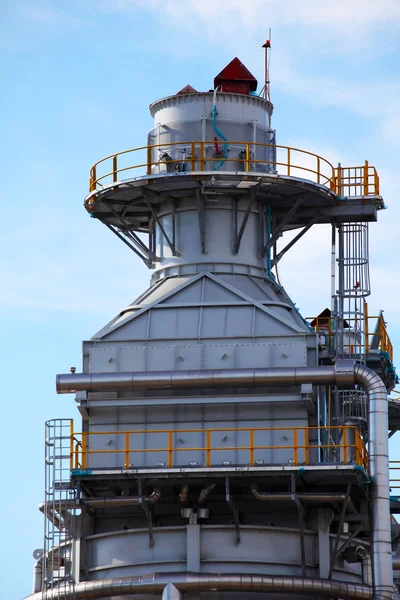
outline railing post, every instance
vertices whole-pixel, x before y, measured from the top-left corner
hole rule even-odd
[[[332,174],[330,183],[330,187],[331,191],[335,192],[336,194],[336,176],[334,168],[332,168]]]
[[[298,464],[298,443],[297,432],[297,428],[294,428],[293,431],[293,437],[294,457],[294,465],[297,466]]]
[[[168,434],[168,468],[172,468],[173,466],[173,431],[169,431]]]
[[[360,466],[363,466],[362,447],[362,442],[361,437],[357,428],[355,428],[356,440],[356,464]]]
[[[195,155],[195,142],[192,142],[191,145],[191,170],[194,171],[196,170]]]
[[[208,467],[209,468],[211,464],[211,432],[212,431],[208,430],[206,432],[206,467]]]
[[[73,426],[73,421],[71,418],[70,423],[70,471],[72,471],[73,467],[73,455],[74,451],[73,440],[74,435]]]
[[[367,160],[365,160],[364,171],[364,196],[367,196],[369,192],[369,165]]]
[[[378,195],[379,195],[380,191],[379,180],[379,176],[375,168],[374,170],[374,182],[375,194]]]
[[[250,466],[253,467],[254,465],[254,430],[252,429],[249,430],[250,440]]]
[[[129,432],[125,432],[125,470],[128,470],[129,468],[130,445],[130,434]]]
[[[290,176],[291,172],[291,150],[288,146],[287,151],[287,175]]]
[[[86,469],[87,461],[87,435],[84,431],[82,434],[82,469],[84,470]]]
[[[152,146],[147,146],[147,175],[151,175],[152,157]]]
[[[342,195],[342,171],[340,163],[339,163],[337,168],[337,172],[336,191],[337,194],[340,198]]]
[[[317,183],[320,184],[320,158],[318,155],[317,160]]]
[[[92,192],[96,190],[96,165],[92,167],[90,174],[90,192]]]
[[[250,170],[250,144],[248,143],[246,143],[246,169],[245,167],[246,172],[249,172]]]
[[[204,171],[204,157],[205,153],[204,142],[203,140],[201,143],[200,141],[200,171]]]
[[[381,350],[384,351],[385,351],[384,344],[385,346],[384,339],[384,334],[383,321],[381,316],[379,316],[379,330],[380,342]]]
[[[116,182],[117,180],[117,173],[118,169],[117,162],[117,155],[114,155],[113,158],[113,182]]]
[[[78,441],[75,445],[75,461],[74,459],[75,465],[75,469],[79,469],[79,445]]]
[[[364,317],[365,325],[364,323],[365,335],[365,353],[367,354],[369,351],[369,325],[368,308],[368,304],[365,300],[364,303]]]
[[[343,429],[343,460],[344,464],[347,464],[347,426],[344,426]]]
[[[308,428],[304,428],[304,435],[305,455],[305,464],[308,465],[309,463],[309,432]]]

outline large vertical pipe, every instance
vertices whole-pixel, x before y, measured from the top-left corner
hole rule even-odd
[[[363,386],[368,393],[369,405],[369,471],[371,479],[371,524],[372,536],[371,543],[375,600],[392,600],[393,594],[392,552],[391,541],[389,483],[388,430],[388,410],[387,391],[380,377],[370,369],[361,365],[355,365],[355,376],[356,382]]]

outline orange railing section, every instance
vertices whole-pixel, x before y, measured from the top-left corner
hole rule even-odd
[[[242,450],[248,452],[248,460],[242,466],[253,466],[257,464],[255,454],[258,450],[286,451],[284,464],[288,464],[287,451],[291,450],[290,464],[297,465],[321,464],[321,460],[309,457],[313,450],[324,451],[326,455],[331,456],[332,460],[327,462],[343,464],[354,463],[368,470],[368,456],[365,444],[356,426],[328,426],[321,427],[265,428],[208,428],[173,429],[122,431],[71,432],[70,451],[70,469],[85,470],[88,466],[88,457],[96,455],[109,454],[121,454],[123,458],[123,469],[135,468],[133,458],[137,453],[144,454],[157,452],[165,454],[165,464],[169,469],[183,466],[176,464],[176,453],[183,452],[204,452],[204,464],[199,466],[209,468],[214,465],[213,458],[217,452]],[[245,432],[248,436],[248,444],[222,446],[212,444],[212,435],[216,433],[227,433],[229,432]],[[260,444],[255,442],[255,436],[260,432],[284,432],[292,436],[293,442],[286,445]],[[188,433],[202,433],[206,444],[199,447],[177,447],[175,440],[175,435]],[[120,438],[119,449],[94,449],[89,447],[89,438],[99,436],[115,436]],[[163,445],[154,447],[147,444],[147,448],[139,447],[135,442],[134,438],[141,435],[163,439]],[[317,444],[310,441],[310,437],[317,434],[318,428],[326,439],[326,444]],[[341,441],[333,442],[334,436]]]
[[[384,319],[382,314],[375,316],[368,315],[368,306],[366,302],[364,305],[364,314],[356,318],[345,316],[343,320],[345,325],[339,332],[345,335],[349,338],[353,337],[355,339],[343,342],[343,347],[346,353],[350,355],[358,355],[368,353],[371,348],[371,343],[377,342],[375,348],[387,353],[391,361],[393,361],[393,345],[390,339]],[[327,348],[335,348],[335,338],[338,332],[334,317],[321,316],[319,317],[307,317],[306,320],[311,325],[313,330],[325,336],[327,341]]]
[[[366,164],[359,167],[335,167],[326,159],[314,153],[296,148],[285,146],[239,141],[229,141],[229,148],[231,155],[223,159],[224,164],[232,165],[234,171],[240,170],[247,173],[256,172],[259,165],[270,166],[273,172],[285,175],[305,178],[327,187],[339,196],[359,196],[379,195],[379,178],[375,168]],[[148,175],[158,172],[169,172],[182,169],[188,172],[201,172],[214,169],[215,165],[221,161],[221,156],[214,152],[212,156],[207,156],[207,151],[215,148],[215,141],[181,141],[137,147],[107,156],[94,164],[90,171],[90,193],[100,190],[106,185],[122,181],[121,176],[134,175],[141,169]],[[268,155],[277,152],[276,159],[256,159],[255,155],[264,152]],[[170,154],[182,154],[177,158],[173,158]],[[132,154],[134,162],[130,162]],[[161,155],[155,158],[157,152]],[[233,151],[237,156],[233,157]]]

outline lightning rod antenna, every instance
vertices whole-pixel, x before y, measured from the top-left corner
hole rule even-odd
[[[266,100],[270,101],[270,86],[269,67],[271,52],[271,28],[269,28],[269,36],[264,45],[262,46],[265,50],[265,82],[261,94],[264,98]]]

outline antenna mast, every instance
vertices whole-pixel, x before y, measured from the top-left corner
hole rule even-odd
[[[269,28],[269,37],[265,43],[262,47],[265,48],[265,81],[264,86],[260,95],[263,96],[266,100],[270,101],[270,86],[269,69],[269,65],[271,53],[271,28]]]

